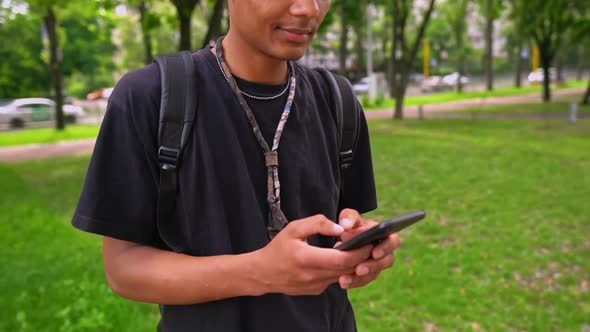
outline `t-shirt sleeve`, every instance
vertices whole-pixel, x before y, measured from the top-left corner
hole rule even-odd
[[[377,208],[377,199],[371,151],[370,139],[367,122],[361,105],[357,101],[357,107],[360,114],[357,144],[354,151],[354,158],[352,163],[346,174],[342,179],[344,188],[340,202],[340,210],[347,208],[355,209],[361,213],[373,211]]]
[[[158,174],[155,147],[155,137],[154,128],[157,124],[157,112],[154,103],[156,99],[152,92],[158,88],[149,84],[155,79],[153,67],[126,75],[117,85],[109,101],[106,114],[96,143],[77,208],[72,221],[73,226],[83,231],[127,241],[148,245],[154,244],[157,237],[156,217],[157,189]]]

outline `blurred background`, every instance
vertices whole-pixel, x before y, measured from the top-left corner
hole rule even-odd
[[[428,220],[402,232],[403,243],[394,268],[368,287],[350,292],[361,331],[590,331],[590,2],[586,0],[336,0],[308,52],[299,62],[310,67],[324,67],[349,78],[369,120],[380,208],[368,216],[380,220],[418,209],[427,210]],[[76,231],[69,225],[112,88],[122,75],[152,62],[155,55],[203,48],[228,29],[227,0],[26,0],[0,0],[0,243],[0,331],[152,331],[158,319],[158,307],[123,300],[111,293],[103,277],[100,238]]]

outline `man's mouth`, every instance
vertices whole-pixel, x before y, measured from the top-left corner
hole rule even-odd
[[[286,41],[299,44],[306,43],[311,39],[314,33],[314,29],[309,29],[293,28],[287,27],[283,28],[279,27],[278,30]]]

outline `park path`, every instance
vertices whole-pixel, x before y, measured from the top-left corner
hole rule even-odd
[[[460,110],[476,108],[485,106],[498,105],[521,104],[536,103],[540,103],[540,93],[536,92],[530,94],[514,96],[480,98],[458,101],[424,105],[423,110],[426,117],[430,113],[452,112]],[[583,94],[585,90],[584,86],[579,88],[564,89],[551,93],[554,99]],[[369,111],[365,112],[367,119],[372,119],[393,118],[393,110],[390,108],[381,110]],[[409,118],[418,118],[418,106],[409,106],[404,108],[404,117]],[[465,114],[464,117],[469,117],[469,114]]]
[[[94,147],[95,139],[87,139],[89,140],[68,141],[46,144],[38,144],[4,148],[0,148],[0,163],[12,163],[30,160],[44,159],[63,156],[78,155],[82,155],[91,153]],[[487,105],[499,105],[514,104],[539,103],[539,92],[534,94],[506,97],[493,97],[425,105],[424,110],[426,117],[431,116],[435,113],[446,113],[464,109],[475,108]],[[368,119],[390,118],[394,115],[391,109],[368,111],[365,114]],[[554,92],[553,97],[558,98],[582,94],[586,88],[572,88]],[[486,114],[485,117],[490,118],[504,117],[515,118],[546,118],[547,116],[536,114],[514,116],[505,114],[491,115]],[[412,106],[404,108],[404,117],[409,118],[418,118],[418,107]],[[465,114],[454,114],[453,117],[472,118],[472,114],[467,113]]]

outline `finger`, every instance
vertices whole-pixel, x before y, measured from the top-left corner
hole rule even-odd
[[[316,234],[321,234],[327,236],[340,236],[345,230],[339,225],[331,221],[322,215],[316,215],[316,216],[294,221],[288,224],[288,225],[285,229],[290,236],[303,240],[305,240],[309,237]]]
[[[349,283],[345,284],[345,288],[347,289],[351,289],[363,287],[367,285],[372,282],[378,278],[380,274],[378,273],[374,273],[376,274],[370,274],[362,277],[354,276],[351,277],[351,281]]]
[[[392,267],[395,263],[395,256],[392,254],[377,260],[370,260],[360,264],[355,268],[355,275],[361,277],[372,274],[379,273],[384,270]]]
[[[366,246],[355,250],[347,251],[343,251],[334,249],[320,248],[308,245],[305,250],[298,253],[298,263],[306,268],[323,269],[330,271],[341,271],[349,269],[353,271],[356,266],[368,260],[371,254],[372,246]]]
[[[352,284],[354,280],[354,276],[349,274],[350,275],[343,275],[338,278],[338,280],[339,284],[342,289],[349,289],[349,288]]]
[[[339,218],[339,224],[346,230],[354,229],[363,225],[364,220],[360,214],[356,210],[350,209],[345,209],[341,211]]]
[[[348,241],[353,238],[375,226],[372,224],[366,224],[366,225],[356,228],[346,231],[340,237],[343,242]]]
[[[379,259],[385,256],[390,254],[400,246],[400,238],[398,234],[394,233],[388,237],[388,238],[381,242],[373,249],[372,254],[372,259]]]

